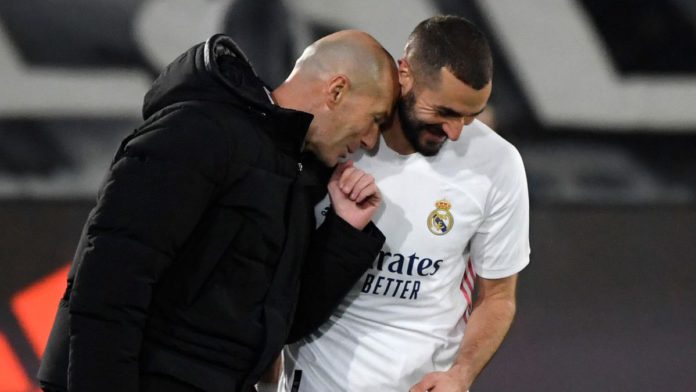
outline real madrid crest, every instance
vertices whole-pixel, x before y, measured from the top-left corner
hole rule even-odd
[[[451,203],[444,199],[435,202],[436,209],[429,213],[427,220],[427,225],[430,232],[436,235],[443,235],[451,231],[454,221],[453,217],[449,210],[451,207]]]

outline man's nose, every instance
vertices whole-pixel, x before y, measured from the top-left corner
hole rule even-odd
[[[469,125],[473,121],[474,117],[461,117],[461,118],[450,120],[444,123],[442,128],[445,133],[450,140],[455,141],[461,136],[462,129],[465,125]]]
[[[379,137],[380,131],[378,126],[373,126],[361,139],[361,146],[365,149],[369,150],[373,149],[376,145]]]

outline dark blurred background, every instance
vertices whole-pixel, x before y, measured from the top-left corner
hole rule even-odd
[[[303,47],[316,38],[339,29],[354,28],[370,31],[398,59],[408,34],[419,21],[439,13],[459,14],[476,22],[491,37],[496,63],[491,107],[481,118],[519,149],[525,162],[530,187],[532,262],[520,276],[518,317],[501,349],[471,391],[696,391],[696,176],[696,2],[692,0],[490,0],[323,0],[25,0],[0,2],[0,392],[31,391],[57,301],[64,288],[64,276],[82,226],[108,164],[121,138],[139,124],[141,99],[155,75],[181,52],[218,31],[234,36],[269,85],[280,84]]]

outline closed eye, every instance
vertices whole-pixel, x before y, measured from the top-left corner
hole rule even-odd
[[[385,115],[379,115],[374,117],[374,122],[378,125],[378,129],[383,130],[387,128],[391,122],[391,118]]]
[[[453,109],[446,107],[442,106],[438,106],[436,109],[438,115],[442,117],[449,118],[475,117],[481,114],[485,109],[485,107],[479,111],[475,113],[461,113]]]
[[[451,118],[449,117],[456,118],[460,118],[464,115],[452,109],[444,107],[440,107],[438,108],[437,109],[437,114],[442,117]]]

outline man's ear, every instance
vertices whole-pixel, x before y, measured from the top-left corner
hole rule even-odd
[[[399,81],[401,92],[401,96],[403,96],[409,92],[410,92],[413,87],[413,79],[412,70],[406,58],[402,58],[398,60],[398,73]]]
[[[326,100],[327,104],[331,109],[337,105],[344,99],[350,88],[350,81],[345,75],[339,74],[334,76],[330,78],[327,84],[327,89]]]

